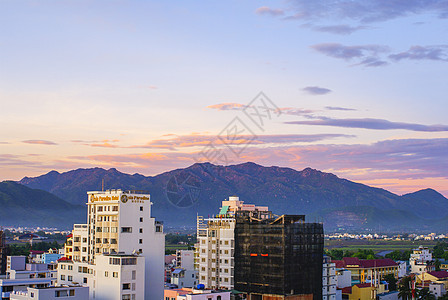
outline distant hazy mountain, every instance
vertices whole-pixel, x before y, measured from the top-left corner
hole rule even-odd
[[[20,183],[29,187],[42,189],[48,191],[72,204],[79,205],[86,203],[86,191],[101,190],[103,179],[106,189],[145,190],[150,191],[154,216],[169,226],[194,226],[197,214],[205,216],[216,214],[222,200],[236,194],[247,203],[266,205],[276,214],[306,214],[309,221],[322,220],[327,230],[340,227],[349,228],[399,229],[414,228],[436,229],[445,226],[448,222],[448,200],[436,191],[428,189],[401,196],[394,194],[383,189],[375,188],[340,178],[333,174],[321,172],[310,168],[298,171],[289,168],[265,167],[252,163],[247,163],[229,166],[219,166],[207,163],[193,165],[184,169],[178,169],[155,176],[131,175],[119,172],[115,169],[104,170],[99,168],[87,169],[79,169],[63,173],[53,172],[34,178],[23,177]]]
[[[7,226],[50,226],[67,227],[74,222],[85,220],[85,207],[78,205],[73,205],[46,191],[30,188],[12,181],[0,182],[0,225]]]

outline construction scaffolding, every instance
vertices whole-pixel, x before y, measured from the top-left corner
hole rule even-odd
[[[236,216],[235,237],[235,289],[249,294],[250,299],[262,299],[269,295],[278,295],[287,298],[293,295],[313,295],[313,299],[322,299],[322,269],[324,238],[323,225],[319,223],[305,223],[305,215],[284,215],[277,217],[269,216],[265,213],[261,214],[254,212],[237,212]]]
[[[4,274],[6,271],[6,266],[8,251],[9,249],[6,244],[4,232],[1,229],[0,231],[0,274]]]

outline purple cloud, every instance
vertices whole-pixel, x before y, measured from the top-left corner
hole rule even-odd
[[[330,33],[335,34],[344,35],[348,35],[359,30],[366,29],[369,27],[365,26],[360,26],[340,25],[333,25],[331,26],[316,26],[312,27],[313,29],[317,31]]]
[[[350,108],[339,107],[331,106],[326,106],[325,109],[330,110],[346,111],[356,111],[356,109]]]
[[[378,66],[388,64],[385,62],[380,60],[377,56],[381,53],[389,51],[388,47],[380,45],[365,45],[347,46],[337,43],[324,43],[310,46],[315,50],[325,55],[336,58],[347,60],[360,59],[359,65],[372,66]]]
[[[366,23],[381,22],[411,15],[425,14],[427,13],[436,14],[441,18],[447,18],[448,14],[448,3],[444,0],[428,0],[424,1],[418,0],[401,0],[395,1],[379,0],[338,0],[334,1],[320,0],[292,0],[289,10],[292,11],[290,15],[285,17],[285,19],[307,20],[312,19],[322,19],[324,20],[333,19],[337,20],[344,19]]]
[[[57,145],[57,143],[51,141],[45,140],[26,140],[21,142],[29,144],[46,145]]]
[[[329,89],[316,86],[309,86],[302,89],[302,90],[310,94],[315,95],[322,95],[330,93],[332,91]]]
[[[297,121],[285,122],[286,124],[307,125],[329,126],[349,128],[360,128],[364,129],[385,130],[401,129],[414,131],[431,132],[437,132],[448,131],[448,125],[426,125],[410,123],[398,122],[392,122],[387,120],[381,119],[366,118],[360,119],[335,119],[323,117],[319,117],[321,120],[303,121]]]
[[[437,46],[413,46],[407,51],[395,54],[389,55],[389,59],[390,58],[395,61],[399,61],[404,59],[417,60],[429,60],[444,61],[448,61],[448,45],[439,45]]]

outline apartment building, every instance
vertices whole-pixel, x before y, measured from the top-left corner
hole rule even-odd
[[[330,257],[328,256],[324,256],[323,261],[322,285],[322,299],[325,300],[336,300],[336,293],[337,291],[336,286],[337,282],[336,275],[336,267],[335,263],[332,262]]]
[[[203,284],[209,289],[233,289],[234,285],[234,258],[235,236],[234,232],[236,223],[235,214],[239,211],[268,211],[268,207],[246,204],[237,197],[232,195],[228,200],[222,201],[222,206],[218,215],[205,219],[199,215],[197,219],[197,240],[195,258],[195,266],[199,273],[199,282]]]

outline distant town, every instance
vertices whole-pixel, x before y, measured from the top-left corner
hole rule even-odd
[[[152,217],[150,194],[138,191],[107,190],[99,192],[87,192],[88,223],[74,224],[72,230],[42,227],[3,227],[0,233],[0,291],[2,299],[58,299],[62,297],[73,299],[113,299],[186,300],[275,299],[431,299],[447,297],[448,281],[448,254],[447,233],[407,233],[401,234],[336,232],[324,234],[323,223],[307,222],[304,215],[274,215],[267,206],[248,204],[236,196],[230,196],[207,217],[197,216],[197,226],[195,232],[185,228],[166,233],[162,222]]]

